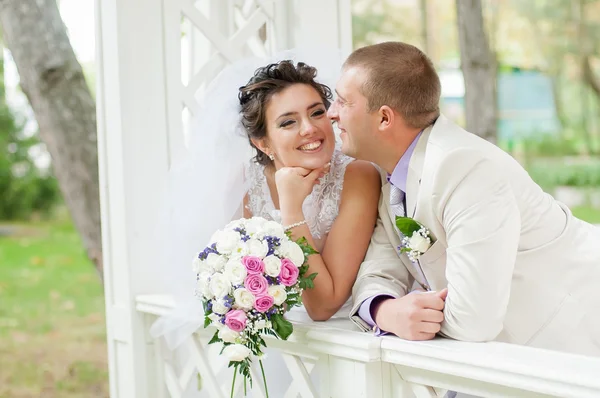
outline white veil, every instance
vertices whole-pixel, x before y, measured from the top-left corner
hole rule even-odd
[[[250,182],[244,180],[244,171],[254,154],[240,121],[238,91],[253,76],[256,69],[274,62],[288,59],[297,62],[303,62],[317,68],[317,81],[334,89],[344,58],[338,49],[291,49],[270,57],[245,59],[227,66],[207,88],[201,100],[201,107],[192,120],[188,147],[181,159],[176,159],[169,173],[166,199],[159,218],[158,231],[158,244],[162,253],[159,279],[164,285],[162,291],[172,296],[175,302],[175,308],[170,314],[160,317],[152,326],[150,332],[153,337],[164,337],[169,348],[173,350],[204,324],[201,302],[194,297],[195,277],[191,266],[193,257],[205,247],[213,233],[227,224],[231,220],[242,216],[242,201]]]

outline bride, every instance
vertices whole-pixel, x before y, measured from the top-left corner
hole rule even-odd
[[[365,255],[376,220],[380,178],[376,169],[369,163],[349,158],[336,149],[334,131],[326,113],[332,96],[328,87],[315,81],[316,69],[301,62],[295,65],[290,61],[281,61],[258,69],[248,83],[240,89],[242,123],[256,154],[249,170],[249,178],[253,185],[246,196],[245,217],[258,216],[280,222],[292,235],[295,240],[303,236],[321,253],[308,257],[308,274],[317,273],[313,289],[304,290],[302,297],[303,306],[313,320],[324,321],[333,316],[349,298],[360,265]]]
[[[240,76],[257,61],[236,64],[224,71],[205,95],[206,101],[191,133],[188,156],[173,169],[169,182],[169,197],[161,231],[167,261],[170,265],[161,279],[178,304],[171,315],[160,318],[151,328],[153,337],[164,337],[172,351],[204,323],[199,303],[193,301],[193,274],[181,271],[180,263],[185,264],[208,240],[213,232],[241,214],[245,217],[258,216],[279,222],[290,231],[294,239],[304,237],[319,253],[308,257],[308,274],[317,273],[313,288],[305,290],[302,295],[303,309],[313,320],[324,321],[334,316],[348,317],[350,293],[361,263],[366,253],[376,221],[380,187],[380,175],[372,164],[347,157],[340,151],[327,111],[332,99],[331,89],[317,78],[317,69],[302,62],[290,60],[293,56],[255,68],[249,81],[239,84]],[[264,360],[270,396],[283,396],[291,381],[281,357],[275,350],[268,350],[269,357]],[[334,67],[337,71],[340,65],[320,58],[325,70]],[[232,104],[233,86],[237,92],[236,104]],[[204,204],[201,208],[197,205],[199,196]]]

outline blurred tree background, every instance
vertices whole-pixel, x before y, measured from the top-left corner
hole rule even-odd
[[[48,102],[65,95],[64,76],[75,79],[79,97],[65,113],[44,114],[44,109],[28,105],[25,92],[32,89],[30,76],[21,76],[26,87],[19,88],[15,65],[32,70],[39,66],[30,59],[57,60],[47,49],[19,56],[5,48],[0,63],[0,304],[0,397],[108,397],[103,289],[94,265],[100,269],[101,261],[98,214],[93,190],[78,196],[88,186],[97,185],[94,169],[95,155],[84,156],[89,174],[76,174],[81,169],[59,159],[66,153],[75,156],[95,150],[95,129],[91,129],[95,75],[93,61],[83,64],[81,52],[93,46],[91,38],[76,47],[74,53],[71,45],[79,36],[94,37],[93,23],[83,24],[88,31],[69,31],[76,21],[86,17],[82,7],[88,7],[93,22],[93,0],[60,0],[60,10],[67,25],[65,30],[56,11],[45,16],[53,18],[51,33],[63,43],[60,55],[70,71],[61,78],[60,69],[47,69],[49,81],[62,83],[50,86]],[[353,44],[357,47],[387,40],[401,40],[418,46],[431,57],[442,79],[442,110],[448,117],[505,149],[524,165],[537,183],[554,196],[569,205],[580,218],[600,225],[600,43],[600,0],[454,0],[352,0]],[[43,47],[48,35],[40,30],[43,25],[30,15],[26,18],[8,17],[1,29],[11,28],[12,43],[5,39],[5,47],[14,46],[27,35]],[[56,7],[55,0],[26,0],[32,7],[22,7],[24,0],[0,0],[0,14],[7,16],[8,6],[19,6],[17,12],[39,12],[40,7]],[[81,151],[68,140],[69,133],[83,135]],[[63,115],[79,116],[85,113],[77,128]],[[52,118],[57,121],[50,136],[44,128]],[[61,192],[71,192],[69,201],[64,200]],[[26,19],[35,28],[23,30]]]
[[[600,45],[597,39],[600,35],[600,0],[540,0],[534,1],[506,0],[457,0],[453,2],[442,0],[353,0],[353,38],[355,47],[387,40],[401,40],[413,44],[427,52],[438,69],[442,82],[442,111],[453,120],[492,141],[510,153],[526,167],[533,179],[548,192],[571,207],[577,216],[593,223],[600,223]],[[475,11],[480,6],[484,36],[476,32],[478,25]],[[471,82],[486,79],[485,87]],[[487,43],[475,41],[486,38]],[[475,85],[475,93],[470,92]],[[489,94],[493,89],[493,99]]]

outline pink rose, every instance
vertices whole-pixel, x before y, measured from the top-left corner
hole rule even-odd
[[[291,260],[287,259],[283,259],[281,262],[281,268],[279,276],[281,283],[286,286],[290,286],[294,285],[297,281],[299,274],[299,270],[296,266]]]
[[[272,296],[268,295],[264,295],[264,296],[257,297],[254,304],[255,309],[260,312],[263,313],[267,311],[272,307],[274,303],[274,299]]]
[[[265,277],[261,275],[257,274],[249,274],[244,281],[244,286],[248,291],[256,296],[261,296],[267,294],[268,283]]]
[[[241,261],[243,265],[244,265],[246,269],[248,274],[261,274],[264,272],[265,266],[264,262],[258,257],[254,256],[244,256]]]
[[[225,325],[235,332],[239,332],[243,331],[246,325],[247,317],[245,312],[241,310],[233,310],[228,312],[225,316]]]

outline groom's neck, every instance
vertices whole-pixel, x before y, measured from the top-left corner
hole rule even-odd
[[[392,174],[396,166],[399,162],[406,150],[406,148],[403,149],[391,146],[385,146],[379,153],[375,158],[374,161],[377,164],[390,175]]]

